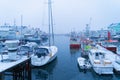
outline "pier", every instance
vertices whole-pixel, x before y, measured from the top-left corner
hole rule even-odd
[[[5,59],[1,60],[1,56],[0,59],[0,80],[5,80],[5,76],[12,76],[12,80],[31,80],[31,71],[30,62],[30,58],[26,56],[24,56],[19,59],[20,60],[13,61]],[[4,57],[6,57],[5,55]]]

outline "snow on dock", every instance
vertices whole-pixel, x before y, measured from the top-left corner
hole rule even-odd
[[[29,67],[30,70],[30,63],[29,61],[31,60],[29,60],[30,58],[26,56],[23,56],[19,59],[15,61],[13,61],[9,60],[9,59],[8,55],[3,55],[3,60],[1,55],[0,57],[0,79],[1,80],[1,79],[4,80],[4,72],[9,72],[9,70],[12,70],[13,71],[13,75],[15,71],[16,73],[15,74],[20,74],[19,70],[22,68],[24,69],[22,70],[25,70],[27,74],[28,73],[30,72],[28,71],[31,71],[26,69],[26,67]],[[12,77],[14,78],[19,77],[15,75]],[[25,75],[23,74],[22,74],[23,76]],[[20,71],[23,72],[24,72],[24,71]],[[30,78],[29,80],[31,80]],[[27,65],[26,66],[26,64],[27,64]],[[17,69],[17,72],[16,71]],[[28,76],[28,78],[29,78],[29,77]]]

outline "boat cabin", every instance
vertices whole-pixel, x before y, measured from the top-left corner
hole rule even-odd
[[[49,52],[49,49],[45,48],[36,48],[35,51],[35,56],[36,54],[38,58],[42,57],[43,56],[44,57],[49,54],[50,50]]]
[[[8,51],[8,55],[10,60],[16,60],[20,57],[17,55],[17,52],[19,44],[19,40],[6,40],[5,43],[6,48],[7,46]]]

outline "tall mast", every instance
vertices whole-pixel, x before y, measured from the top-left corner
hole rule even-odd
[[[50,8],[51,10],[51,22],[52,34],[53,46],[54,44],[54,36],[53,25],[53,20],[52,9],[52,4]]]
[[[51,18],[50,11],[51,13],[50,9],[51,5],[51,0],[48,0],[48,20],[49,32],[49,47],[51,44],[51,36],[50,32],[51,26]]]
[[[54,44],[54,38],[53,25],[53,20],[52,9],[51,0],[48,0],[48,18],[49,30],[49,46],[51,45],[51,41],[53,46]],[[51,35],[52,37],[52,42],[51,39]],[[51,33],[52,31],[52,35]]]

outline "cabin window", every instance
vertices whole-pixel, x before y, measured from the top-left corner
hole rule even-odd
[[[99,59],[99,53],[96,53],[95,55],[95,59]]]
[[[99,53],[96,53],[96,56],[99,56]]]
[[[48,50],[49,49],[43,48],[39,48],[37,49],[36,50],[36,54],[34,54],[38,56],[38,59],[39,57],[47,55],[49,53]]]

